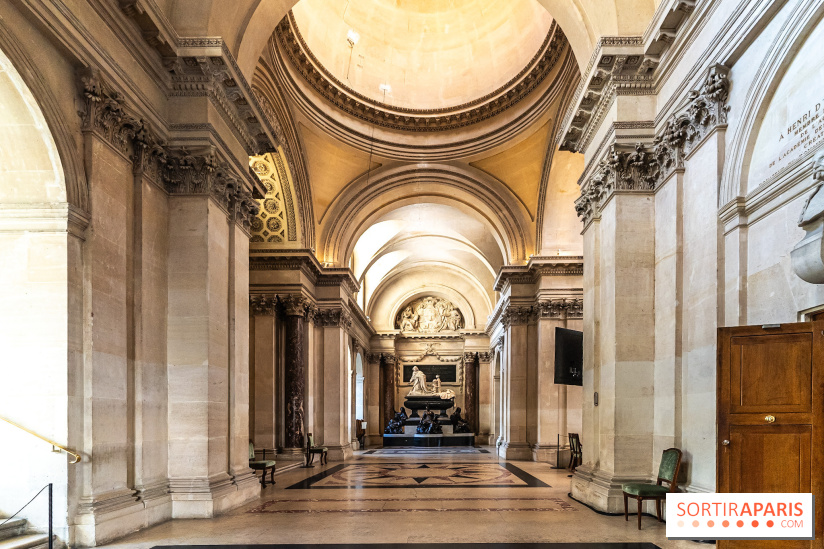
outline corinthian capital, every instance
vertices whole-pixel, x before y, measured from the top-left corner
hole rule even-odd
[[[280,301],[284,308],[287,316],[304,316],[308,307],[311,305],[308,299],[302,295],[298,294],[287,294],[289,295],[280,296]]]

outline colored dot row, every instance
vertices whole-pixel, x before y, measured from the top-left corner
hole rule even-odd
[[[738,520],[734,525],[740,528],[745,526],[745,522],[742,520]],[[717,524],[713,520],[709,520],[706,524],[707,527],[713,527]],[[731,525],[730,521],[724,520],[720,525],[726,528]],[[754,519],[751,523],[751,527],[758,527],[760,522]],[[691,523],[693,527],[699,527],[701,521],[695,520]],[[768,520],[765,524],[770,528],[774,526],[774,521]],[[678,521],[678,527],[684,527],[686,522],[682,521]]]

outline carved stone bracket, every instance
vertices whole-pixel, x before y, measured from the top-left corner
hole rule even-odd
[[[631,191],[654,191],[674,170],[683,169],[685,157],[715,128],[726,124],[729,107],[726,103],[729,96],[729,69],[722,65],[714,65],[708,68],[704,81],[700,88],[689,93],[687,105],[673,115],[660,133],[656,135],[652,143],[636,143],[634,149],[621,144],[612,144],[607,155],[593,171],[592,175],[581,185],[581,194],[574,204],[578,214],[586,225],[597,215],[606,199],[616,190]]]

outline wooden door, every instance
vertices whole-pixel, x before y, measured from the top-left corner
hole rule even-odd
[[[822,491],[824,436],[824,353],[822,349],[824,322],[791,324],[769,327],[740,327],[719,329],[717,410],[718,416],[717,479],[719,492],[755,493],[760,492],[812,492],[820,502],[824,500]],[[824,527],[824,504],[816,506],[816,541],[719,541],[720,548],[787,549],[820,547]]]

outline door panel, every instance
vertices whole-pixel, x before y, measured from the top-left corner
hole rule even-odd
[[[821,502],[824,493],[824,375],[824,322],[785,324],[779,327],[740,327],[719,329],[718,349],[717,398],[718,429],[717,486],[719,492],[812,492]],[[788,549],[821,547],[824,536],[824,506],[816,505],[816,541],[797,540],[793,541],[719,540],[718,547],[722,549]]]
[[[730,430],[729,460],[730,468],[730,492],[751,493],[779,492],[796,493],[807,493],[811,491],[811,457],[812,429],[810,425],[767,426],[753,426],[731,425]]]
[[[731,344],[731,376],[730,413],[740,413],[766,411],[771,413],[790,412],[810,412],[812,408],[812,333],[802,333],[800,334],[780,334],[749,337],[733,337]]]

